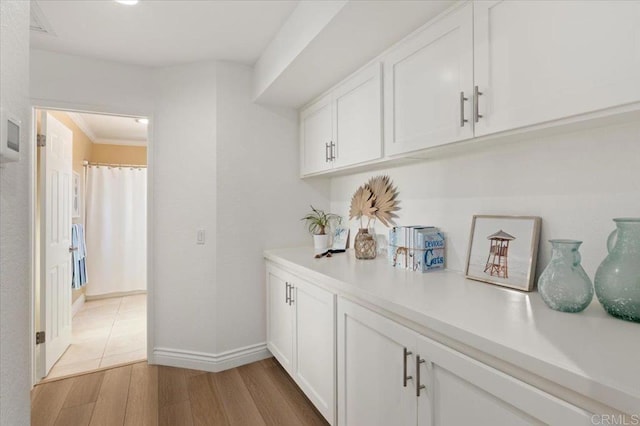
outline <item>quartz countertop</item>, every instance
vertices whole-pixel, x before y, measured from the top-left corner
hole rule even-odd
[[[620,320],[608,315],[595,299],[585,311],[576,314],[558,312],[548,308],[537,292],[527,293],[467,279],[459,272],[445,270],[422,273],[395,269],[388,264],[384,255],[374,260],[357,260],[351,250],[326,258],[314,259],[312,247],[268,250],[263,253],[266,259],[339,295],[362,301],[394,314],[560,385],[628,414],[640,414],[640,324]]]

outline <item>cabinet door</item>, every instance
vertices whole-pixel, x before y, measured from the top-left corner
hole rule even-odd
[[[481,117],[474,127],[476,136],[525,126],[638,101],[640,95],[640,1],[481,1],[475,2],[474,17],[475,80],[482,94],[478,99]]]
[[[471,93],[473,89],[472,4],[470,3],[447,15],[400,45],[384,59],[385,151],[388,156],[470,138],[473,136],[471,118]]]
[[[416,354],[426,361],[420,365],[421,384],[426,385],[418,400],[418,424],[422,426],[433,425],[454,425],[461,424],[526,425],[537,424],[590,425],[592,414],[557,398],[460,353],[424,337],[419,337]]]
[[[295,329],[296,372],[294,377],[299,386],[316,407],[330,423],[335,424],[335,382],[336,378],[335,359],[335,295],[313,285],[297,279],[294,283]]]
[[[382,108],[381,77],[381,64],[377,63],[358,74],[346,82],[334,91],[335,105],[335,138],[334,167],[343,167],[377,159],[382,156],[382,126],[381,122]]]
[[[277,269],[272,267],[267,267],[267,345],[269,350],[285,369],[289,374],[293,374],[293,308],[288,302],[288,275]]]
[[[330,159],[330,144],[334,142],[333,135],[333,114],[331,96],[326,96],[317,102],[302,110],[300,115],[301,167],[301,174],[305,175],[320,172],[332,168],[332,163]]]
[[[404,383],[404,348],[412,352],[416,337],[414,332],[366,309],[343,299],[338,299],[338,424],[345,426],[366,426],[411,425],[416,423],[416,400],[413,380],[408,380],[405,388]],[[406,359],[408,376],[414,376],[414,358],[410,354]]]

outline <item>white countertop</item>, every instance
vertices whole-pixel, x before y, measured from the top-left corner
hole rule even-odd
[[[425,274],[395,269],[388,265],[384,255],[374,260],[357,260],[351,250],[328,258],[314,259],[312,248],[299,248],[269,250],[264,253],[265,258],[307,278],[324,288],[371,304],[451,338],[628,414],[640,414],[640,324],[617,319],[608,315],[596,300],[583,312],[575,314],[558,312],[548,308],[537,292],[527,293],[466,279],[461,273],[449,271],[434,271]]]

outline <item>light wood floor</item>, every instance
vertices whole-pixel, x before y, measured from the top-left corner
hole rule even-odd
[[[195,425],[328,425],[283,369],[272,357],[265,360],[222,372],[215,373],[161,366],[151,366],[143,362],[41,384],[35,387],[32,393],[32,426],[49,425],[78,426],[89,425],[166,425],[170,426]]]

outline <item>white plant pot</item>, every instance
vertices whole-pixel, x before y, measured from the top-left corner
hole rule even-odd
[[[326,235],[313,235],[314,243],[314,253],[317,254],[325,252],[329,247],[329,235],[324,234]]]

